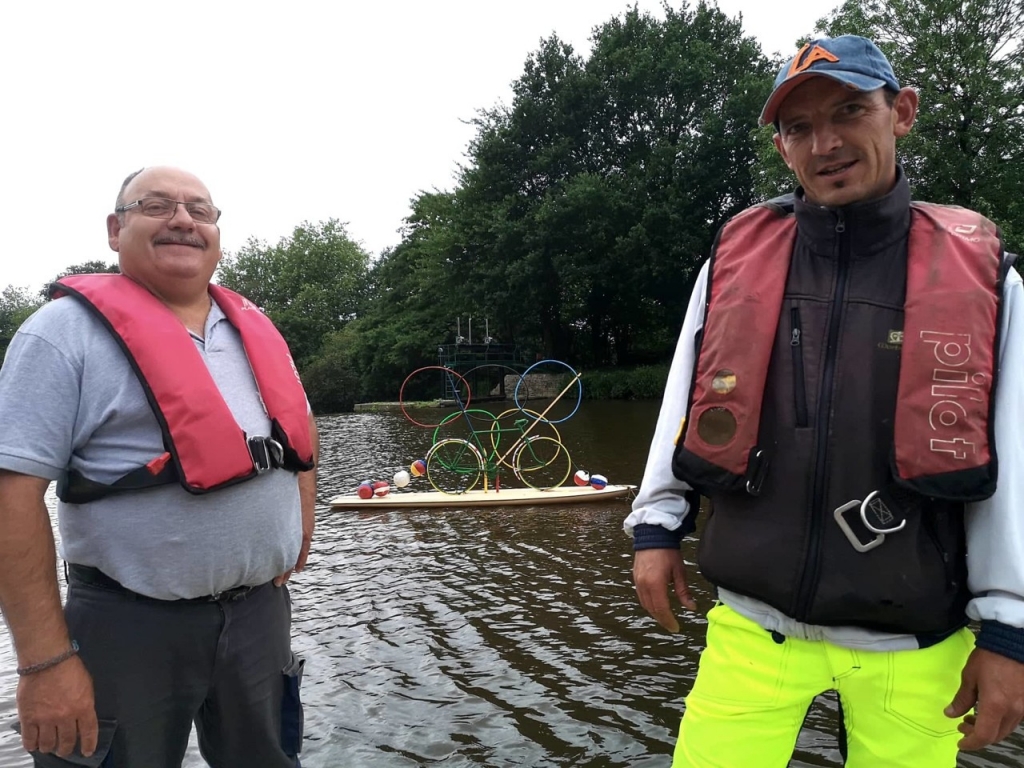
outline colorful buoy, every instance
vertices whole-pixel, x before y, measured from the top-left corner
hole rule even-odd
[[[357,495],[362,499],[368,499],[372,497],[374,492],[372,485],[368,482],[361,483],[357,490]]]
[[[426,474],[427,469],[426,462],[421,459],[414,461],[410,467],[411,474],[416,477],[420,477]]]
[[[595,474],[590,477],[590,485],[596,490],[600,490],[606,487],[608,483],[607,478],[599,474]]]
[[[578,470],[574,475],[574,483],[578,486],[582,487],[590,484],[591,480],[590,475],[584,470]]]

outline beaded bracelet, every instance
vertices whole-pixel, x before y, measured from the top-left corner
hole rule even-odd
[[[59,664],[75,655],[79,652],[79,646],[77,641],[72,640],[70,648],[64,652],[47,660],[34,664],[23,667],[19,667],[15,670],[19,676],[29,675],[43,671]]]

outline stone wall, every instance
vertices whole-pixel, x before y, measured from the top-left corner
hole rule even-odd
[[[536,373],[527,375],[525,382],[520,386],[520,399],[523,400],[523,393],[526,392],[526,399],[537,399],[552,398],[558,395],[565,386],[564,374],[556,374]],[[515,388],[520,377],[512,374],[505,376],[505,387],[507,399],[514,399]],[[496,387],[492,394],[497,395],[500,388]]]

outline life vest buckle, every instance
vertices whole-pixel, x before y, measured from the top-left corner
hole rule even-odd
[[[855,550],[862,553],[870,551],[884,543],[886,537],[884,533],[872,530],[876,535],[874,539],[866,543],[862,542],[848,522],[845,517],[845,513],[852,510],[862,508],[861,500],[855,499],[837,508],[834,512],[834,517],[837,523]]]
[[[760,495],[767,473],[769,462],[767,454],[761,449],[755,447],[751,451],[748,459],[748,463],[746,475],[746,492],[754,497]]]
[[[269,437],[259,436],[247,437],[247,445],[255,468],[258,474],[283,466],[284,456],[284,449],[280,442]]]
[[[906,526],[907,522],[906,518],[893,508],[891,501],[887,504],[886,499],[881,496],[881,491],[875,490],[868,495],[860,506],[859,514],[864,526],[871,532],[882,536],[898,532]]]

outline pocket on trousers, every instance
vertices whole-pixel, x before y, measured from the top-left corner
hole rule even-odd
[[[888,658],[887,690],[884,705],[885,711],[908,726],[931,737],[950,737],[956,734],[960,720],[946,717],[943,710],[959,688],[961,672],[973,647],[973,636],[969,629],[963,629],[936,645],[925,649],[890,652]]]
[[[792,642],[776,643],[769,632],[724,605],[718,604],[708,613],[707,645],[700,658],[698,673],[693,689],[688,699],[705,699],[720,705],[737,706],[749,711],[774,707],[780,698],[786,679],[792,646]]]
[[[292,652],[289,663],[282,671],[284,681],[281,709],[281,743],[283,751],[289,756],[296,756],[301,752],[304,724],[303,712],[300,695],[300,689],[304,665],[305,661]]]
[[[66,757],[60,757],[51,753],[30,752],[37,768],[67,768],[71,767],[90,768],[102,768],[113,742],[113,738],[117,727],[116,720],[99,719],[97,747],[93,754],[87,757],[82,755],[77,744],[73,753]],[[16,722],[12,727],[16,732],[21,733],[20,723]]]

